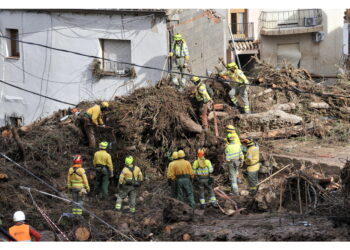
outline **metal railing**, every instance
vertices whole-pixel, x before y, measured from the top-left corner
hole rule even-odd
[[[254,23],[252,22],[248,23],[231,23],[231,28],[234,39],[238,41],[247,40],[254,40]]]
[[[259,18],[259,29],[279,29],[283,28],[304,27],[310,27],[320,25],[322,24],[322,9],[298,9],[300,10],[280,11],[272,11],[270,12],[262,11]]]

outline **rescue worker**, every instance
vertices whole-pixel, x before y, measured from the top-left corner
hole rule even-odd
[[[78,203],[80,206],[76,204],[74,204],[72,210],[72,214],[81,215],[83,211],[81,207],[83,206],[83,202],[86,194],[91,191],[90,190],[90,189],[86,174],[84,169],[82,166],[82,156],[80,155],[75,155],[73,159],[73,164],[70,168],[68,172],[67,181],[67,186],[69,190],[71,190],[72,194],[72,198],[74,202]]]
[[[13,216],[13,219],[15,223],[15,225],[9,228],[9,234],[18,241],[32,241],[32,237],[34,237],[36,241],[40,241],[41,237],[41,234],[28,224],[25,224],[25,214],[21,211],[16,211]]]
[[[229,173],[229,177],[231,182],[231,191],[232,189],[231,195],[239,195],[237,182],[238,170],[242,165],[244,160],[244,156],[242,152],[241,147],[239,144],[235,143],[233,134],[228,134],[228,136],[229,144],[225,146],[225,152],[226,166],[228,166]]]
[[[196,87],[195,92],[195,97],[198,104],[198,108],[201,120],[201,124],[206,131],[208,128],[208,116],[207,118],[208,109],[211,109],[211,106],[213,102],[207,90],[206,84],[201,82],[200,78],[196,76],[193,76],[190,81],[194,83]]]
[[[174,151],[172,154],[171,158],[172,160],[169,164],[167,169],[167,173],[168,185],[170,186],[171,190],[171,197],[173,198],[177,198],[176,185],[176,183],[170,178],[170,174],[171,174],[173,170],[172,170],[174,163],[174,162],[178,160],[178,152]]]
[[[231,90],[229,91],[229,95],[234,107],[238,107],[238,103],[237,96],[241,96],[243,103],[243,109],[245,114],[249,114],[250,112],[250,108],[248,96],[248,86],[249,82],[247,78],[244,74],[243,71],[240,70],[235,62],[232,62],[227,64],[227,71],[221,72],[220,71],[219,76],[227,80],[229,80],[234,81],[229,83],[230,87],[231,85]]]
[[[114,174],[113,173],[113,165],[111,155],[106,151],[108,146],[108,142],[104,141],[99,144],[100,151],[95,152],[93,160],[93,164],[95,168],[96,172],[96,175],[94,191],[95,194],[99,195],[99,198],[106,199],[107,199],[108,195],[109,182],[109,178],[113,178]]]
[[[176,185],[177,195],[177,199],[188,204],[189,205],[194,209],[195,207],[195,203],[193,193],[193,189],[191,180],[194,176],[191,164],[190,162],[184,159],[185,158],[185,154],[183,150],[179,150],[178,152],[178,156],[179,160],[175,161],[173,164],[171,169],[169,173],[169,178],[174,181],[175,181]]]
[[[251,138],[243,139],[243,143],[247,146],[247,151],[245,155],[245,165],[247,168],[247,176],[249,187],[249,191],[250,195],[254,196],[257,192],[258,177],[258,173],[260,168],[260,162],[259,164],[260,158],[260,154],[259,147]]]
[[[227,136],[230,133],[234,140],[234,143],[236,143],[240,145],[241,145],[241,142],[239,137],[236,131],[236,128],[232,125],[227,125],[226,128]],[[226,138],[225,140],[226,144],[229,144],[229,141],[227,137]]]
[[[79,126],[82,130],[84,137],[88,139],[89,145],[92,148],[94,148],[96,144],[96,141],[93,126],[96,126],[105,127],[102,117],[102,112],[106,111],[109,107],[109,103],[104,101],[100,105],[96,105],[86,110],[83,114],[79,116],[78,123]]]
[[[139,187],[140,187],[143,180],[143,176],[141,170],[138,166],[134,166],[133,163],[134,160],[132,156],[127,156],[125,159],[125,166],[122,171],[119,178],[119,185],[121,185],[121,187],[117,197],[117,201],[115,207],[116,211],[120,211],[122,207],[122,201],[127,197],[128,197],[129,203],[129,207],[130,213],[135,213],[136,209],[136,201],[137,191]]]
[[[199,149],[197,154],[198,158],[194,162],[192,168],[193,166],[193,171],[196,178],[198,182],[198,186],[200,190],[200,208],[203,209],[206,207],[206,201],[205,196],[206,190],[209,195],[209,201],[212,206],[216,208],[218,207],[218,205],[215,194],[213,190],[212,183],[213,185],[213,179],[214,178],[209,175],[213,172],[213,167],[210,160],[206,159],[205,157],[205,153],[204,149]]]
[[[184,69],[188,67],[189,55],[188,47],[186,43],[181,34],[177,33],[178,34],[175,34],[173,38],[174,40],[171,47],[171,52],[169,53],[169,57],[173,57],[172,71],[175,72],[179,72],[180,74],[180,83],[177,77],[178,74],[171,74],[171,80],[177,89],[182,90],[186,83],[186,79],[184,78],[183,73]]]

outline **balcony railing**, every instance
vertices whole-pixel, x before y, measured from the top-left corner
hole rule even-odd
[[[260,29],[281,29],[285,28],[304,27],[311,27],[323,24],[322,23],[322,9],[301,9],[299,10],[283,11],[261,12],[259,20]]]
[[[254,23],[252,22],[248,23],[232,23],[231,26],[232,33],[235,40],[239,41],[254,40]]]

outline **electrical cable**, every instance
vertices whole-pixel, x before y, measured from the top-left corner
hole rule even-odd
[[[205,76],[201,76],[187,73],[173,72],[169,70],[165,70],[158,68],[147,66],[139,65],[134,63],[126,62],[119,61],[86,54],[74,51],[52,47],[47,46],[42,44],[32,42],[24,41],[18,39],[12,38],[6,36],[0,35],[0,37],[7,39],[14,40],[22,43],[51,49],[57,51],[68,53],[80,56],[96,59],[108,61],[118,63],[124,64],[136,67],[154,70],[164,72],[175,74],[180,74],[191,77],[196,76],[203,79],[217,80],[216,78]],[[287,88],[272,87],[255,84],[246,84],[230,80],[222,80],[222,82],[229,83],[236,83],[242,85],[257,87],[270,88],[276,90],[282,90],[300,93],[307,93],[316,95],[320,96],[333,97],[350,98],[350,96],[342,95],[330,94],[326,94],[318,92],[307,91],[301,90],[297,88],[292,86],[291,89]]]
[[[75,106],[77,106],[77,104],[75,104],[67,102],[54,98],[47,96],[45,96],[41,94],[28,90],[12,84],[2,80],[0,80],[0,82],[12,87],[16,88],[29,93],[43,97],[44,97],[53,101],[54,101],[65,104]]]

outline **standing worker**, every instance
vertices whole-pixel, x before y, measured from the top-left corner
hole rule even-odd
[[[249,82],[247,78],[244,74],[243,71],[240,70],[235,62],[232,62],[227,64],[227,71],[221,72],[220,71],[219,76],[224,78],[227,77],[234,82],[230,82],[229,85],[231,86],[231,90],[229,91],[229,95],[234,107],[238,107],[238,103],[237,96],[241,96],[244,105],[243,108],[245,114],[249,114],[250,112],[250,108],[248,96],[248,88]]]
[[[177,199],[188,204],[189,205],[194,209],[195,207],[195,203],[193,193],[193,189],[191,180],[194,176],[191,164],[190,162],[184,159],[185,158],[185,154],[183,150],[179,150],[178,152],[178,156],[179,160],[175,161],[173,165],[169,174],[170,179],[172,179],[176,184],[177,195]]]
[[[72,198],[74,202],[78,203],[80,206],[76,204],[74,204],[72,209],[72,213],[78,215],[82,215],[82,209],[83,203],[85,196],[90,190],[89,184],[86,175],[85,171],[82,166],[82,156],[80,155],[75,155],[73,159],[73,164],[70,168],[68,172],[67,181],[67,186],[69,190],[71,190],[72,194]]]
[[[171,47],[171,52],[169,53],[169,57],[173,57],[172,71],[175,72],[179,72],[180,74],[180,83],[177,77],[177,74],[172,73],[171,76],[171,80],[177,89],[182,90],[186,83],[186,79],[184,78],[183,73],[184,69],[188,67],[189,55],[189,53],[187,45],[181,34],[177,33],[178,34],[175,34],[173,38],[174,40]]]
[[[196,86],[195,93],[195,97],[198,104],[198,107],[201,120],[201,123],[205,131],[206,130],[208,129],[208,119],[207,115],[209,106],[207,105],[211,106],[212,102],[213,102],[207,90],[206,84],[201,82],[200,78],[196,76],[191,77],[191,82],[193,82]]]
[[[106,151],[109,143],[104,141],[99,144],[100,151],[95,152],[93,160],[93,164],[96,170],[96,177],[94,190],[95,194],[99,194],[99,198],[106,199],[107,199],[108,195],[109,182],[109,178],[113,178],[113,165],[111,155]]]
[[[138,187],[140,187],[143,180],[143,176],[141,170],[138,166],[134,166],[133,163],[134,160],[132,156],[129,156],[125,158],[125,166],[122,171],[119,178],[119,185],[121,185],[120,191],[119,191],[115,208],[118,211],[120,211],[122,207],[122,202],[124,198],[128,197],[129,201],[130,213],[135,213],[136,209],[136,199]]]
[[[36,241],[40,241],[41,237],[41,234],[28,224],[25,224],[25,214],[21,211],[16,211],[13,216],[13,219],[15,223],[15,225],[9,228],[9,234],[18,241],[32,241],[30,237],[34,237]]]
[[[250,195],[254,196],[257,192],[258,177],[258,173],[260,168],[260,162],[259,164],[260,158],[260,154],[259,147],[251,138],[243,139],[243,143],[247,146],[247,151],[245,157],[245,164],[247,167],[247,176],[249,187],[249,191]]]
[[[205,153],[204,149],[199,149],[197,154],[198,158],[198,159],[194,161],[193,166],[193,171],[195,176],[198,180],[198,186],[200,190],[200,208],[203,209],[206,207],[205,192],[207,191],[209,195],[209,200],[211,205],[217,209],[218,205],[215,194],[213,190],[212,183],[213,185],[213,179],[214,178],[209,175],[213,172],[213,167],[210,160],[206,159],[205,157]]]
[[[96,144],[96,141],[93,126],[96,126],[105,127],[102,117],[102,112],[106,111],[109,107],[109,103],[104,101],[100,105],[96,105],[88,109],[79,117],[78,124],[79,126],[82,130],[84,137],[88,139],[89,145],[89,147],[94,148]]]
[[[229,172],[229,176],[231,183],[232,195],[239,195],[237,182],[238,170],[242,165],[244,160],[244,156],[241,149],[241,145],[238,144],[234,142],[234,137],[232,134],[228,134],[228,137],[229,143],[225,148],[225,152],[226,164],[228,167]]]
[[[171,197],[173,198],[177,198],[176,185],[176,184],[171,178],[171,174],[173,170],[172,169],[175,161],[176,162],[178,159],[178,152],[174,151],[172,154],[171,158],[172,160],[169,164],[166,172],[167,172],[168,185],[170,186],[171,190]]]

